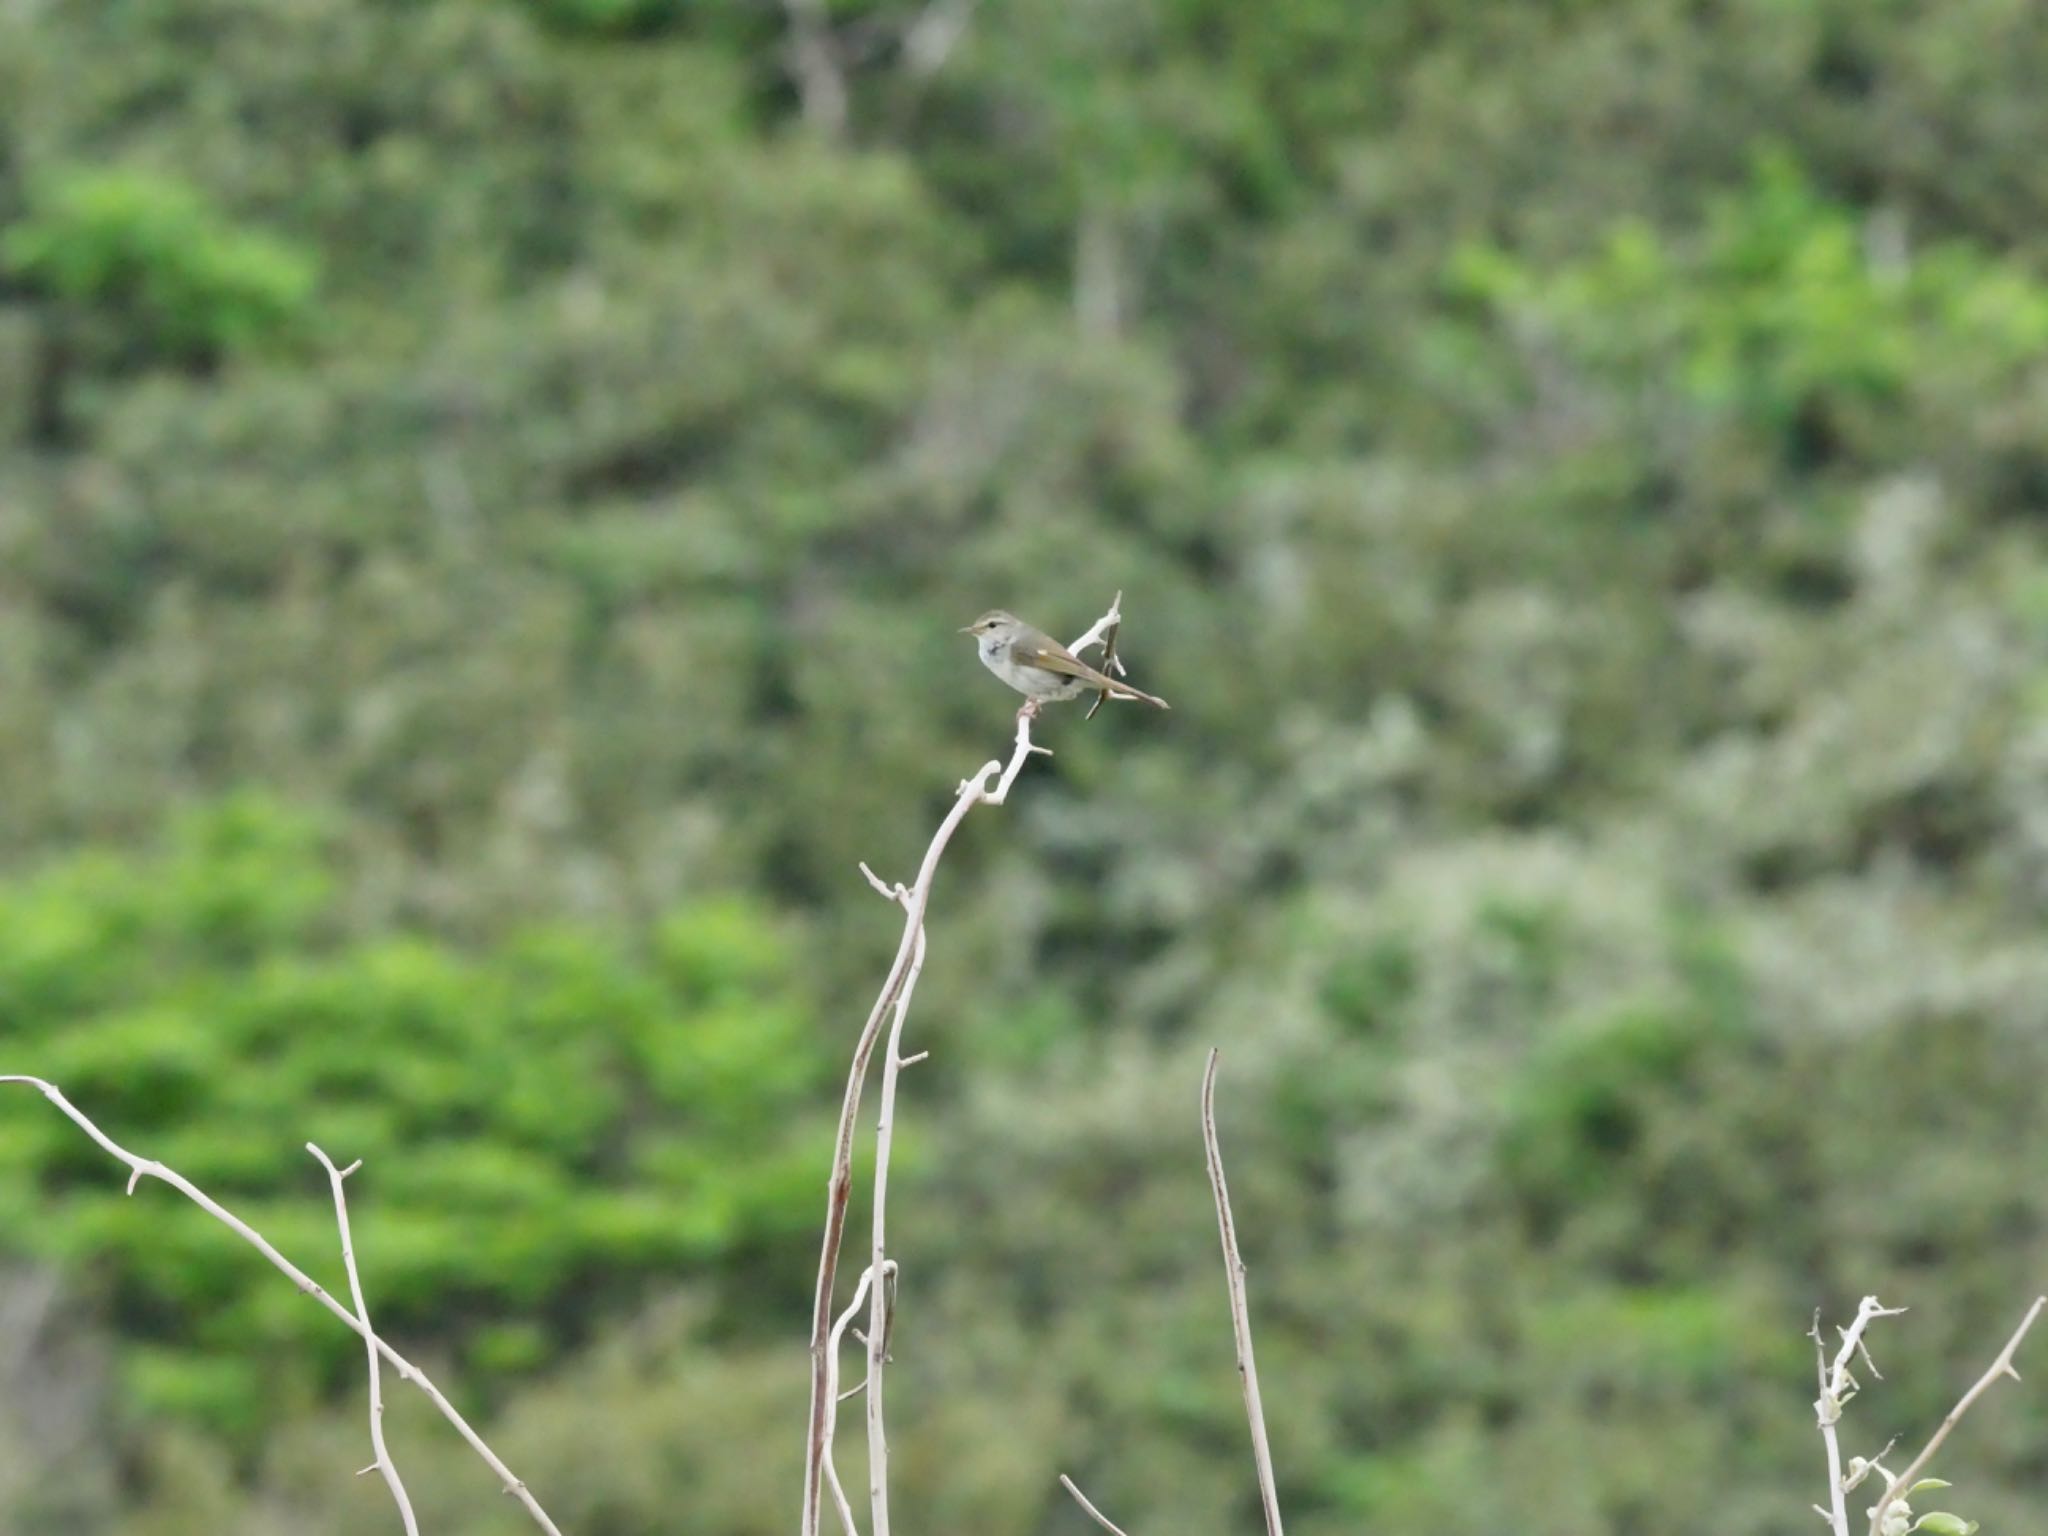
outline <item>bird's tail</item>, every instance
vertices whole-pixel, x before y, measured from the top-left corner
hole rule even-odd
[[[1162,699],[1122,682],[1115,682],[1112,690],[1116,696],[1132,698],[1163,710],[1168,710],[1171,706]]]

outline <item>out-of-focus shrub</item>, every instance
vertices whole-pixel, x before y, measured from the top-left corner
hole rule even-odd
[[[803,1110],[821,1068],[788,982],[784,946],[755,909],[733,903],[680,910],[647,935],[613,937],[566,927],[531,931],[474,954],[404,935],[340,944],[328,938],[332,891],[316,827],[261,800],[239,799],[186,820],[163,852],[143,859],[83,855],[0,891],[0,1020],[12,1069],[50,1077],[118,1140],[187,1174],[317,1275],[336,1277],[333,1225],[305,1141],[367,1166],[351,1186],[360,1259],[383,1326],[399,1338],[429,1327],[459,1350],[472,1383],[538,1363],[650,1284],[692,1274],[731,1285],[736,1316],[748,1313],[748,1256],[813,1221],[820,1145]],[[102,1295],[125,1345],[121,1359],[141,1406],[250,1431],[350,1358],[349,1338],[203,1213],[153,1185],[124,1197],[121,1171],[57,1116],[14,1113],[0,1135],[0,1205],[7,1240]]]
[[[1494,245],[1464,245],[1450,265],[1448,290],[1483,307],[1520,361],[1513,375],[1538,396],[1583,391],[1591,400],[1550,399],[1552,409],[1586,411],[1600,401],[1636,430],[1668,433],[1673,412],[1697,411],[1708,428],[1725,421],[1760,437],[1788,469],[1881,467],[1936,447],[1936,432],[1967,427],[1958,408],[2015,385],[2041,364],[2048,337],[2048,286],[2024,267],[1953,241],[1913,250],[1903,224],[1858,215],[1821,195],[1793,159],[1778,153],[1762,156],[1748,185],[1712,198],[1696,238],[1680,243],[1643,222],[1620,222],[1592,256],[1545,271]]]
[[[132,350],[173,359],[207,359],[272,342],[304,324],[316,289],[317,267],[310,253],[283,239],[236,222],[208,202],[195,188],[160,173],[128,169],[73,169],[50,176],[34,188],[26,213],[0,234],[0,262],[30,286],[120,325]]]

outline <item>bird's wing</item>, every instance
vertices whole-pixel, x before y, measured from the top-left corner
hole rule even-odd
[[[1012,644],[1012,660],[1059,674],[1086,680],[1105,688],[1122,690],[1122,686],[1075,656],[1064,647],[1048,640],[1033,642],[1020,639]]]

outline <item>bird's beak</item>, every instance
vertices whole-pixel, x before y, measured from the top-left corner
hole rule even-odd
[[[973,625],[961,626],[957,632],[962,633],[975,633],[977,626]]]

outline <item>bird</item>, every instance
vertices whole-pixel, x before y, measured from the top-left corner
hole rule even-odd
[[[996,609],[983,614],[959,632],[976,636],[981,662],[1005,683],[1028,698],[1020,713],[1035,714],[1042,703],[1069,700],[1093,692],[1113,697],[1136,699],[1163,710],[1171,707],[1162,699],[1113,678],[1080,660],[1066,647],[1007,611]]]

